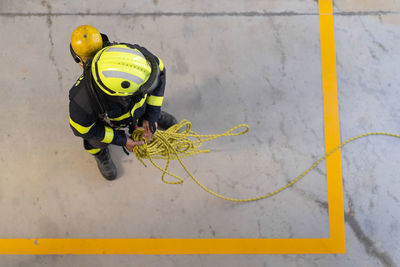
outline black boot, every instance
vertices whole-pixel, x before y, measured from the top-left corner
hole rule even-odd
[[[174,125],[178,123],[177,119],[172,115],[166,112],[162,111],[160,112],[160,116],[157,122],[158,122],[158,127],[164,130],[165,130]]]
[[[106,149],[102,149],[98,154],[94,155],[99,169],[104,178],[108,180],[112,180],[116,179],[117,175],[117,170],[111,158],[108,148],[104,148]]]

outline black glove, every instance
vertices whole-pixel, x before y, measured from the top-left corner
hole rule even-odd
[[[149,121],[149,127],[152,134],[154,134],[157,129],[156,122],[154,121]]]

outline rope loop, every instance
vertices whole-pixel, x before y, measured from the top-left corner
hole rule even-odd
[[[203,185],[192,175],[183,162],[182,158],[195,155],[201,153],[209,153],[209,150],[200,150],[202,143],[221,137],[228,136],[237,136],[242,135],[248,132],[250,128],[247,124],[240,124],[222,134],[206,135],[201,135],[191,130],[192,123],[185,119],[180,122],[172,126],[165,131],[157,130],[154,135],[151,143],[134,147],[134,153],[137,159],[145,166],[144,159],[148,159],[154,166],[162,172],[161,178],[164,183],[171,184],[181,184],[184,182],[183,178],[168,171],[171,160],[178,160],[181,166],[192,179],[205,191],[215,196],[226,200],[238,202],[249,202],[264,199],[270,197],[279,193],[296,183],[323,161],[345,145],[355,140],[372,135],[382,135],[400,138],[400,135],[382,132],[374,132],[362,134],[349,139],[329,151],[314,163],[309,168],[294,179],[290,180],[286,185],[272,192],[257,197],[241,199],[228,197],[219,194],[209,189]],[[132,139],[135,141],[144,140],[143,129],[139,128],[132,133]],[[161,159],[166,160],[166,164],[164,168],[160,167],[153,159]],[[166,174],[176,179],[176,181],[168,181],[164,179]],[[241,132],[232,133],[237,129],[244,128]]]

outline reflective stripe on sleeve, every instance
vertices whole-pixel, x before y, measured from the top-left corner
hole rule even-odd
[[[140,102],[137,102],[134,106],[131,111],[131,115],[134,116],[134,113],[136,110],[144,105],[147,95],[146,93],[143,98],[142,98]]]
[[[70,118],[70,122],[71,126],[75,129],[81,134],[85,134],[89,132],[92,127],[95,123],[94,123],[91,125],[87,127],[80,125],[79,124],[75,122]]]
[[[94,149],[88,150],[86,151],[93,155],[98,154],[96,153],[100,152],[101,149],[99,147],[98,149]]]
[[[160,96],[155,96],[151,95],[149,96],[148,96],[146,101],[147,103],[148,104],[154,106],[162,106],[163,100],[164,97]]]
[[[115,118],[110,118],[111,121],[120,121],[125,119],[131,117],[131,113],[129,112],[125,114],[124,114],[119,117]]]
[[[163,71],[164,67],[164,64],[162,60],[158,57],[159,61],[159,67],[160,71]]]
[[[114,137],[114,133],[113,129],[107,126],[103,126],[105,127],[105,131],[104,138],[101,142],[107,143],[111,143]]]

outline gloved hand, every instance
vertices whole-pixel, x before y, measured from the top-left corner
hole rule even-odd
[[[150,121],[150,122],[147,120],[143,120],[144,136],[149,144],[157,128],[158,127],[157,122]]]

